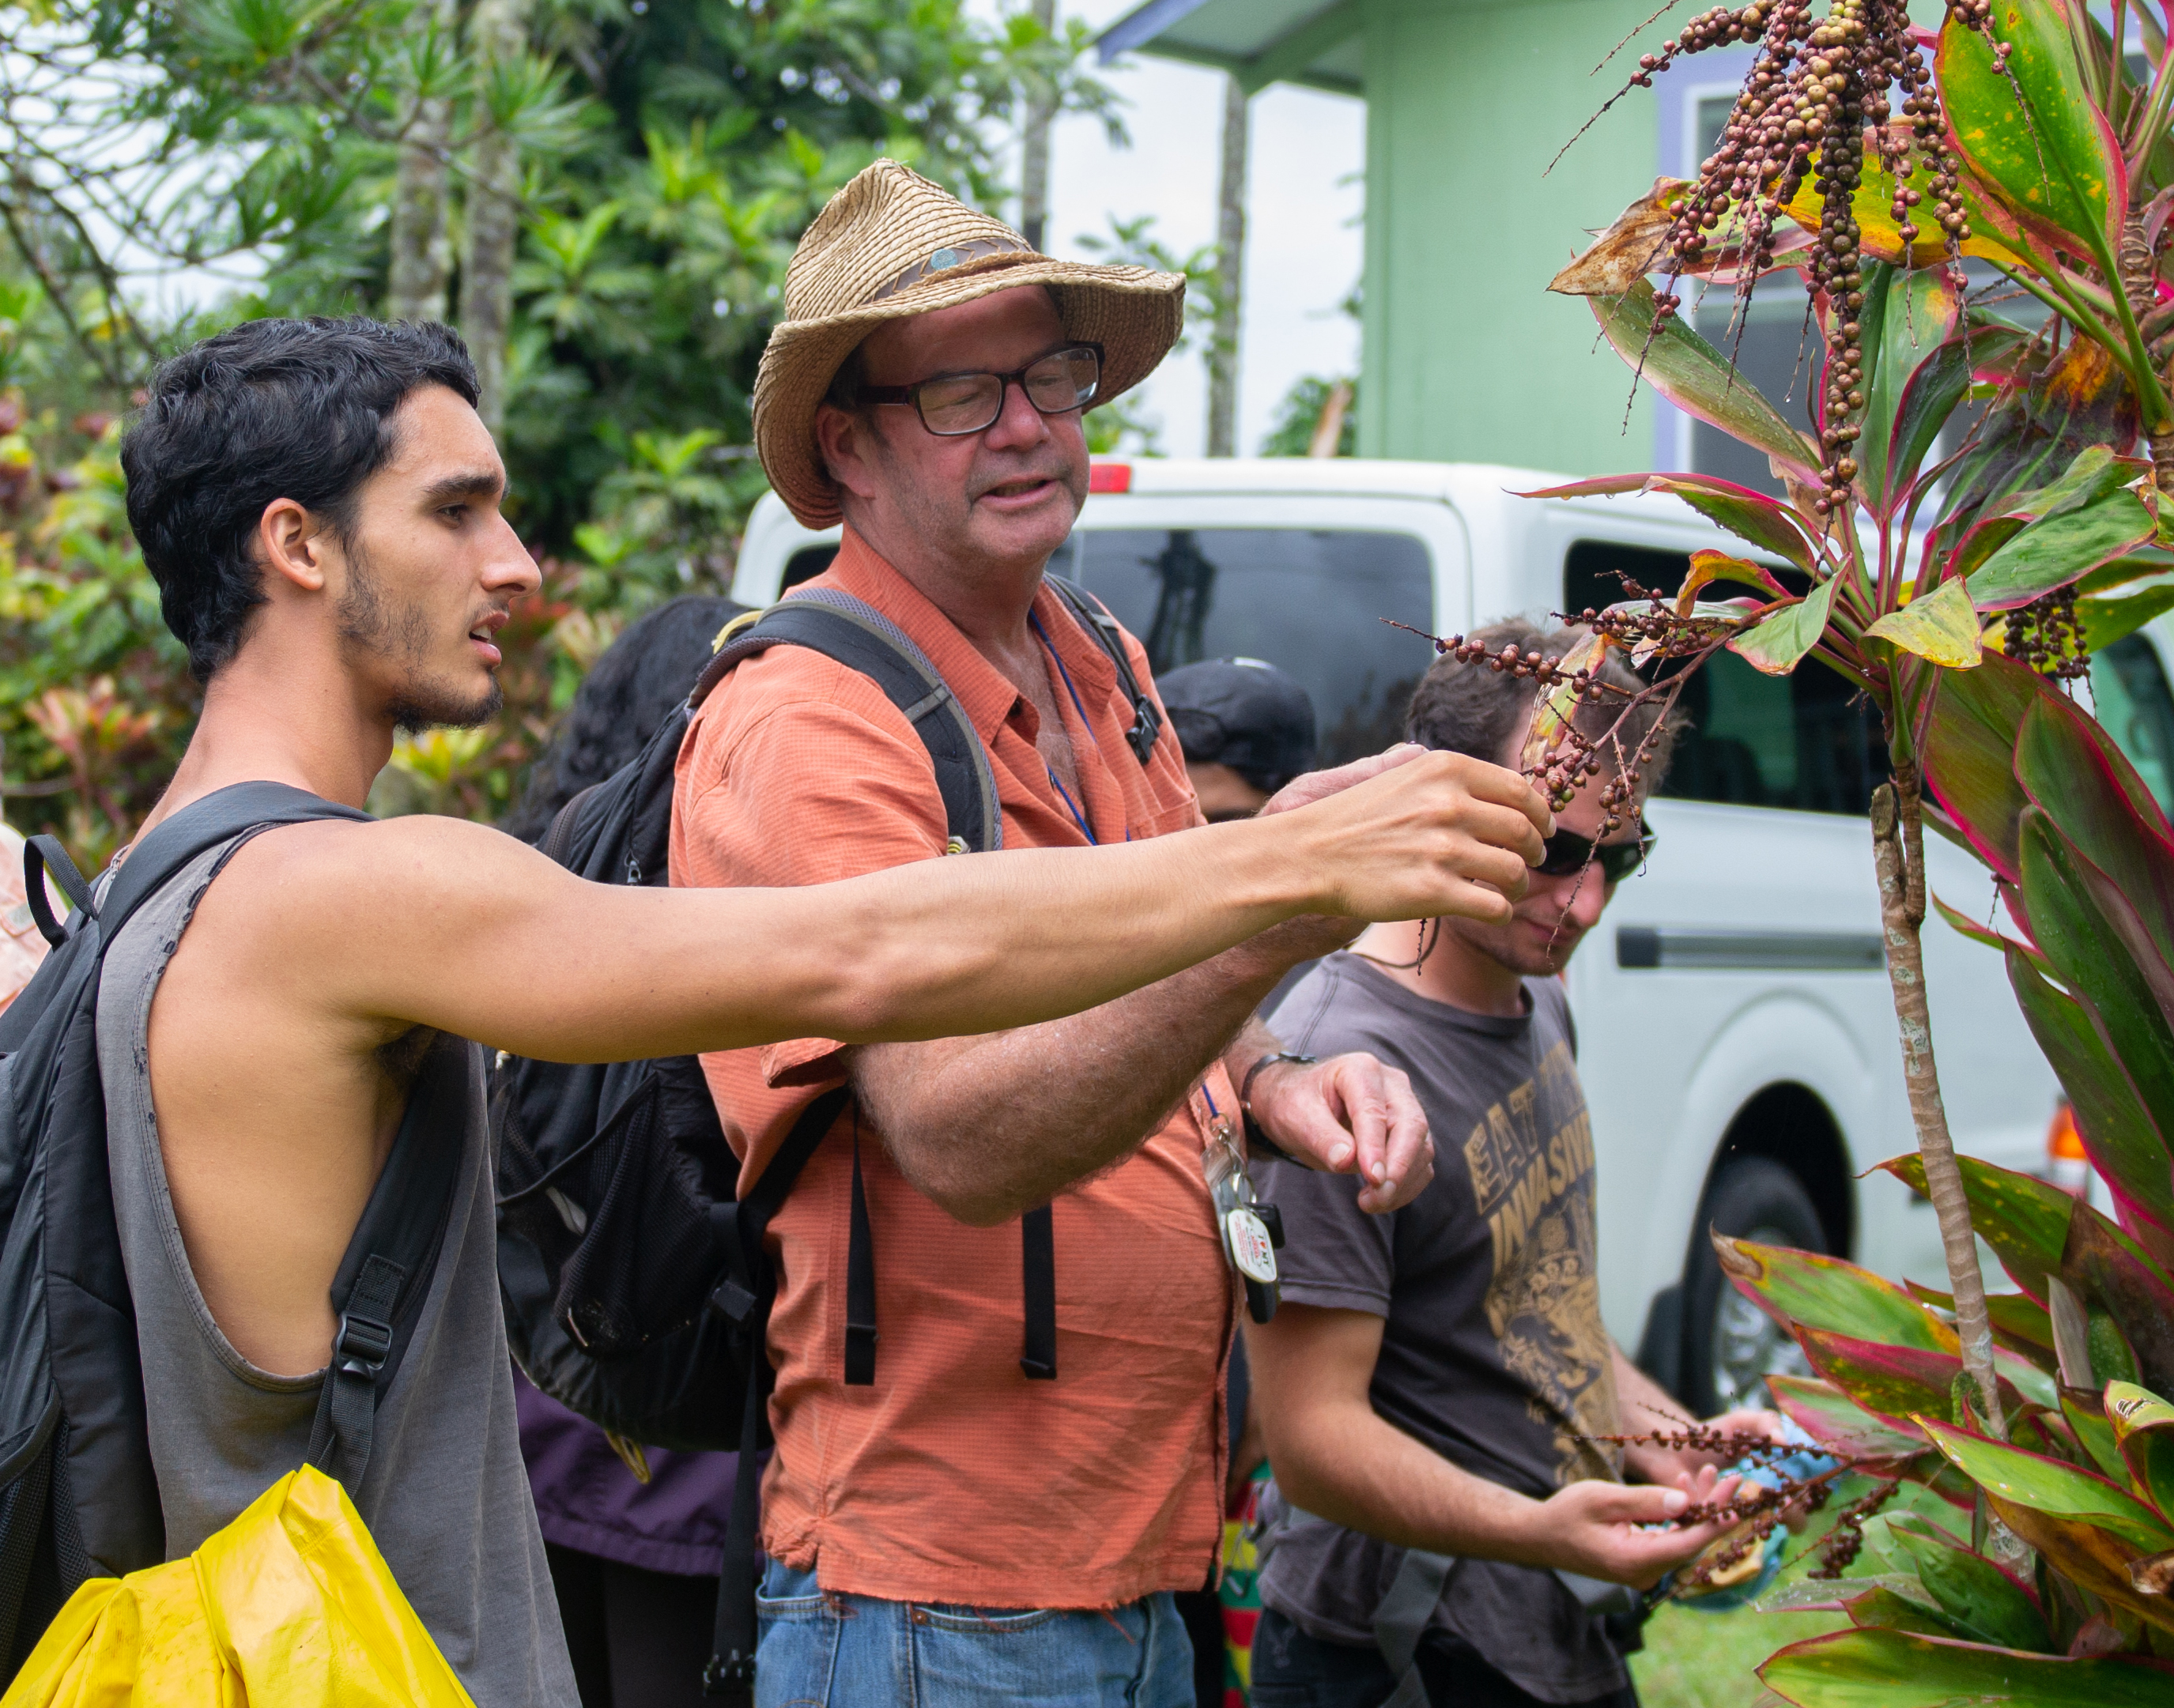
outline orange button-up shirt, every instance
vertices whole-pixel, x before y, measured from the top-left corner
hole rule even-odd
[[[778,1379],[771,1415],[777,1444],[764,1492],[763,1546],[836,1592],[995,1608],[1102,1608],[1203,1583],[1215,1554],[1225,1441],[1222,1380],[1236,1311],[1200,1165],[1209,1111],[1200,1089],[1125,1164],[1055,1200],[1057,1368],[1054,1382],[1024,1376],[1020,1224],[979,1229],[963,1224],[906,1182],[871,1124],[849,1105],[770,1226],[781,1283],[769,1338]],[[787,645],[743,662],[700,708],[678,759],[670,872],[674,884],[787,886],[828,881],[942,855],[947,830],[932,760],[910,725],[872,681],[808,649]],[[1008,848],[1083,845],[1086,840],[1036,747],[1039,712],[941,612],[848,529],[836,563],[815,584],[849,592],[889,617],[925,651],[958,698],[992,758]],[[1108,844],[1190,828],[1201,821],[1176,741],[1167,726],[1144,768],[1125,743],[1131,713],[1111,662],[1052,592],[1040,590],[1033,609],[1078,697],[1055,684],[1095,841]],[[845,1078],[839,1042],[808,1038],[703,1058],[725,1130],[751,1186],[809,1101]],[[851,1167],[857,1138],[873,1237],[879,1337],[873,1386],[842,1382]],[[1236,1101],[1219,1064],[1206,1089],[1224,1111]],[[1144,652],[1128,636],[1134,671],[1149,680]]]

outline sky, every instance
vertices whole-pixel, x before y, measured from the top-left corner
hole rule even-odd
[[[1237,449],[1255,454],[1291,383],[1301,376],[1356,374],[1359,328],[1337,309],[1358,282],[1361,266],[1365,108],[1358,100],[1276,84],[1252,99]],[[1130,147],[1112,149],[1094,118],[1063,118],[1052,132],[1049,248],[1060,257],[1092,259],[1078,239],[1107,230],[1110,219],[1155,215],[1155,232],[1181,255],[1214,239],[1225,79],[1219,71],[1131,55],[1100,74],[1124,97]],[[1138,392],[1145,413],[1160,421],[1162,451],[1171,456],[1198,456],[1205,450],[1206,375],[1198,354],[1170,359]],[[1060,14],[1099,30],[1129,11],[1137,0],[1060,0]]]

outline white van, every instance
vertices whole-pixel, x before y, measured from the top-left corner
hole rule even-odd
[[[1693,722],[1647,821],[1658,837],[1647,871],[1627,881],[1567,975],[1598,1153],[1601,1295],[1609,1329],[1701,1416],[1737,1399],[1769,1368],[1801,1368],[1795,1348],[1720,1278],[1706,1228],[1847,1255],[1885,1273],[1946,1287],[1933,1212],[1872,1165],[1913,1148],[1881,943],[1866,808],[1885,768],[1875,716],[1823,668],[1770,678],[1724,652],[1686,688]],[[1671,496],[1533,501],[1511,495],[1569,478],[1504,467],[1340,460],[1100,461],[1075,532],[1051,566],[1093,590],[1146,645],[1156,670],[1203,657],[1248,654],[1274,662],[1305,684],[1318,711],[1324,763],[1337,763],[1400,739],[1404,705],[1432,648],[1383,618],[1442,635],[1510,615],[1580,610],[1622,597],[1613,571],[1673,588],[1694,548],[1738,544]],[[2020,1017],[1998,958],[1933,920],[1924,938],[1936,1042],[1950,1120],[1959,1146],[2001,1165],[2047,1174],[2059,1089]],[[2164,801],[2174,776],[2174,712],[2157,636],[2137,635],[2103,654],[2094,673],[2100,712]],[[802,530],[771,495],[751,516],[733,592],[745,604],[763,606],[827,565],[838,534]],[[1960,850],[1928,836],[1931,887],[1966,913],[1989,911],[1990,878]]]

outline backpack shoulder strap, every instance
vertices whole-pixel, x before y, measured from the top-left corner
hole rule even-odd
[[[819,652],[873,680],[913,727],[931,756],[945,809],[949,852],[986,851],[1002,846],[1002,819],[992,770],[979,734],[936,668],[904,631],[864,602],[834,589],[808,588],[793,592],[724,642],[699,678],[689,704],[696,707],[738,663],[777,644],[798,645]]]
[[[1133,710],[1133,722],[1127,733],[1128,743],[1144,768],[1149,762],[1162,727],[1163,717],[1153,697],[1143,688],[1133,667],[1121,625],[1099,599],[1070,580],[1052,575],[1045,575],[1044,580],[1071,610],[1079,624],[1111,660]]]
[[[288,785],[268,781],[250,781],[227,786],[205,797],[163,822],[132,847],[108,885],[95,914],[109,943],[134,911],[187,864],[204,851],[247,831],[328,819],[373,822],[370,814]]]
[[[441,1039],[435,1050],[461,1052],[463,1060],[427,1062],[417,1078],[398,1133],[349,1242],[329,1292],[338,1325],[306,1457],[358,1497],[373,1450],[375,1413],[402,1361],[443,1246],[462,1162],[462,1150],[428,1119],[433,1099],[452,1095],[446,1081],[464,1071],[477,1046],[462,1040]]]

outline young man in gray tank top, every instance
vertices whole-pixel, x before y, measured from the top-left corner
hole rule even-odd
[[[1048,1019],[1117,997],[1299,915],[1506,916],[1550,818],[1515,774],[1466,759],[1404,752],[1323,776],[1281,816],[1110,848],[933,861],[808,890],[679,890],[589,884],[491,829],[435,818],[295,824],[209,851],[143,907],[109,949],[98,1014],[115,1202],[138,1328],[169,1558],[188,1553],[303,1457],[335,1327],[329,1287],[403,1117],[460,1155],[448,1229],[400,1372],[381,1402],[357,1504],[398,1581],[481,1708],[576,1700],[520,1458],[497,1289],[479,1044],[536,1057],[596,1062],[717,1050],[811,1035],[873,1042],[973,1033]],[[229,784],[271,780],[360,808],[400,728],[482,723],[498,709],[494,636],[538,572],[500,510],[506,481],[464,349],[446,328],[354,321],[255,322],[204,343],[161,369],[123,448],[131,522],[206,695],[198,728],[151,826]],[[1349,1165],[1382,1178],[1382,1134],[1358,1131]]]

